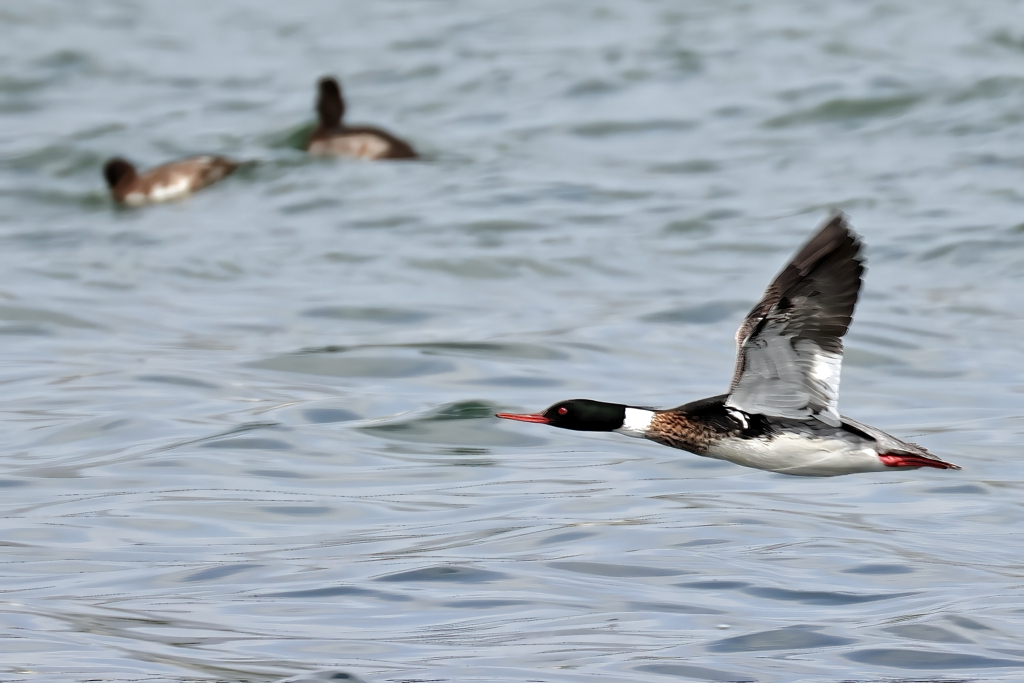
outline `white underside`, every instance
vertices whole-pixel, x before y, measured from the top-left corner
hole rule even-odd
[[[818,438],[805,435],[783,434],[772,438],[740,439],[724,439],[712,447],[706,456],[728,461],[745,466],[775,472],[800,476],[832,476],[863,472],[882,471],[889,469],[881,462],[875,449],[867,444],[859,445],[832,438]]]
[[[173,176],[169,182],[153,185],[147,193],[139,192],[131,192],[125,196],[124,203],[131,206],[138,206],[151,203],[156,203],[175,200],[188,196],[192,190],[192,179],[185,174]]]
[[[345,156],[366,159],[377,159],[386,155],[390,149],[390,142],[378,136],[368,133],[356,133],[342,135],[315,141],[309,146],[309,152],[314,155],[327,156]]]

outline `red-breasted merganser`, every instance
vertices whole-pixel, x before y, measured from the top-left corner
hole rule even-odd
[[[346,126],[342,121],[345,111],[345,105],[337,79],[325,77],[319,80],[317,108],[319,124],[309,139],[306,149],[309,153],[318,156],[345,156],[372,160],[379,159],[407,159],[418,158],[417,154],[409,144],[378,128],[365,126],[354,127]]]
[[[121,158],[113,158],[106,162],[103,171],[114,201],[130,206],[138,206],[183,198],[228,176],[240,165],[236,162],[219,156],[204,155],[168,163],[154,168],[140,175],[132,164]]]
[[[617,432],[745,466],[792,475],[827,476],[901,468],[961,469],[957,465],[942,461],[918,445],[900,440],[878,429],[838,415],[837,402],[844,337],[850,325],[864,270],[859,239],[841,214],[832,218],[795,256],[768,287],[761,301],[749,313],[736,334],[738,356],[729,393],[689,403],[670,410],[655,410],[583,399],[563,401],[538,414],[497,413],[497,417],[582,431]]]

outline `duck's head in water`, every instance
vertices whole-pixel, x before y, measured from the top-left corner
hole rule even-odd
[[[539,423],[561,428],[579,431],[614,431],[623,427],[626,414],[626,405],[609,403],[586,399],[571,399],[554,404],[541,413],[528,414],[499,413],[495,415],[500,418],[526,422]]]
[[[103,173],[109,187],[113,188],[125,179],[129,180],[135,177],[137,174],[136,170],[132,164],[121,158],[118,157],[108,160],[104,166]]]
[[[345,106],[338,81],[332,77],[324,77],[319,80],[317,110],[321,126],[325,128],[337,128],[341,126],[341,121],[345,112]]]

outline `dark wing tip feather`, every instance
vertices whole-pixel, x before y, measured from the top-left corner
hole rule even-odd
[[[803,246],[771,284],[769,290],[775,290],[782,296],[787,288],[812,271],[827,258],[833,257],[834,262],[839,263],[846,261],[856,262],[860,268],[858,276],[863,272],[862,260],[860,257],[861,243],[858,235],[849,225],[844,214],[837,213]]]

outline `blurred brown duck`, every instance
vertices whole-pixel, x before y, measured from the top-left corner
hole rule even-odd
[[[413,159],[419,156],[409,144],[378,128],[366,126],[347,126],[342,121],[345,111],[345,105],[338,81],[331,77],[324,77],[319,81],[317,108],[319,124],[309,139],[306,149],[310,154],[321,156],[344,156],[371,160],[380,159]]]
[[[204,155],[171,162],[152,169],[140,175],[131,163],[120,157],[110,159],[104,166],[104,174],[114,200],[129,206],[138,206],[184,198],[194,192],[221,180],[231,174],[239,166],[237,162],[220,156]]]

